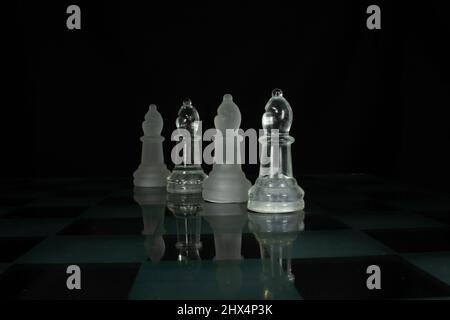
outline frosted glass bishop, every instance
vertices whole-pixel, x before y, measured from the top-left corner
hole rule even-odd
[[[142,124],[144,134],[141,138],[142,144],[142,151],[141,162],[138,168],[134,173],[134,185],[138,187],[165,187],[167,177],[170,173],[164,162],[163,145],[164,137],[161,136],[161,132],[163,127],[163,120],[155,105],[151,104],[148,111],[145,116],[145,120]]]
[[[196,109],[194,108],[190,99],[185,99],[178,113],[176,124],[177,128],[180,129],[182,140],[178,143],[182,148],[183,155],[181,163],[176,164],[172,172],[167,178],[167,191],[171,193],[197,193],[202,191],[202,185],[203,181],[207,176],[203,171],[201,164],[201,137],[198,132],[200,124],[200,118]]]
[[[298,186],[297,182],[292,172],[291,145],[295,139],[288,134],[291,126],[293,117],[291,107],[286,99],[284,98],[281,90],[275,89],[265,107],[265,112],[262,119],[262,124],[265,135],[259,139],[262,146],[260,171],[259,176],[254,185],[249,191],[248,209],[256,212],[265,213],[275,213],[292,212],[304,209],[304,191]]]
[[[203,184],[203,198],[208,201],[220,203],[247,202],[248,191],[251,185],[241,168],[240,147],[241,142],[236,133],[240,126],[241,120],[241,114],[237,105],[233,101],[231,94],[225,94],[222,102],[218,109],[214,122],[218,135],[215,140],[215,163],[208,177]]]

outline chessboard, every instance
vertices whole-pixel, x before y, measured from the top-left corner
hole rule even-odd
[[[297,180],[305,191],[304,229],[295,236],[290,253],[293,279],[273,272],[262,260],[260,246],[247,221],[239,220],[241,242],[240,259],[217,260],[215,230],[208,219],[200,215],[199,237],[202,245],[199,251],[200,259],[193,261],[179,261],[176,244],[180,236],[176,217],[166,208],[155,205],[154,210],[162,210],[164,218],[159,230],[162,252],[149,252],[149,236],[144,230],[143,208],[135,201],[132,180],[108,179],[69,179],[7,180],[0,183],[0,299],[9,299],[251,299],[450,299],[450,197],[446,194],[376,176],[361,174],[336,174],[332,175],[309,175]],[[68,276],[67,267],[75,264],[81,269],[81,290],[69,290],[66,283]],[[368,274],[367,268],[372,265],[379,266],[381,287],[369,289],[367,285]],[[239,208],[246,215],[245,203]]]

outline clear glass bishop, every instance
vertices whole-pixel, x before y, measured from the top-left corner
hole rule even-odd
[[[259,176],[254,185],[249,191],[248,204],[248,209],[252,211],[263,213],[276,213],[295,212],[304,208],[304,192],[298,185],[296,180],[293,176],[292,169],[291,146],[295,139],[288,134],[292,123],[293,115],[292,109],[287,100],[283,96],[281,89],[275,89],[265,107],[265,112],[262,118],[262,124],[264,131],[264,135],[260,139],[262,150],[260,160],[260,171]]]
[[[167,178],[167,191],[171,193],[196,193],[202,191],[202,185],[203,181],[207,176],[204,172],[201,166],[201,158],[202,154],[201,147],[201,137],[198,132],[200,124],[200,118],[190,99],[185,99],[178,113],[176,124],[177,128],[180,132],[180,141],[179,146],[181,146],[183,154],[181,163],[175,165],[174,169]]]

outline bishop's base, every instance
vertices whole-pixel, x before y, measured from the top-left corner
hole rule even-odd
[[[167,178],[167,192],[172,193],[201,193],[203,181],[207,176],[200,167],[195,166],[193,167],[187,167],[175,168],[172,172]]]
[[[159,165],[155,166],[151,165],[144,165],[142,163],[133,175],[134,179],[134,186],[139,187],[165,187],[167,178],[170,172],[165,165]]]
[[[279,202],[274,202],[252,201],[248,201],[248,210],[261,213],[285,213],[298,211],[304,209],[304,202],[302,199],[301,201],[285,203]]]
[[[203,197],[206,201],[218,203],[239,203],[246,202],[248,197],[248,191],[252,185],[246,178],[239,166],[238,170],[233,168],[225,169],[213,169],[208,178],[203,182]]]
[[[298,211],[304,209],[304,192],[297,184],[296,180],[293,178],[279,178],[259,177],[252,188],[249,191],[249,198],[247,208],[252,211],[262,213],[285,213]]]

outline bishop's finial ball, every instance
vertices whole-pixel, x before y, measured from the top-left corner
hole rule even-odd
[[[189,98],[185,98],[183,101],[183,106],[192,106],[192,102]]]
[[[283,93],[281,89],[276,88],[276,90],[275,88],[272,92],[272,97],[282,97],[283,95]]]

